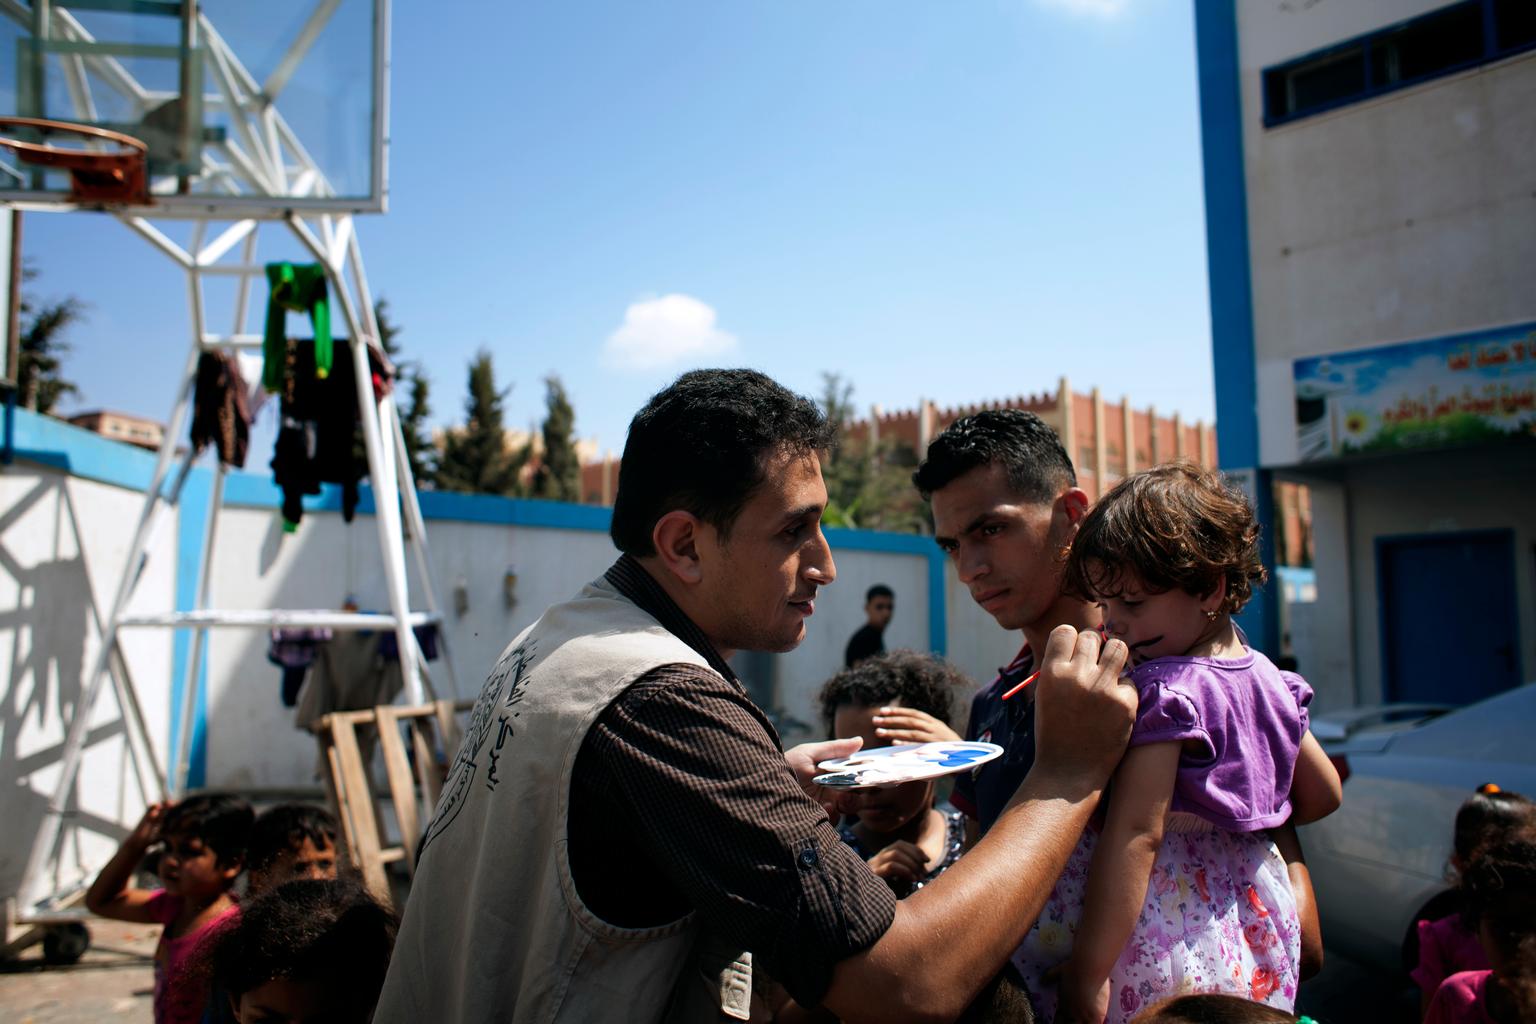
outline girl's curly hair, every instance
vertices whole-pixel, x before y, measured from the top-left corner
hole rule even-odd
[[[944,659],[907,650],[897,650],[860,661],[856,666],[843,670],[826,683],[818,697],[827,734],[832,735],[834,717],[838,708],[847,705],[874,707],[899,699],[902,706],[923,711],[947,725],[951,723],[953,690],[970,685],[968,679]]]
[[[1125,590],[1127,573],[1158,594],[1176,589],[1200,598],[1211,593],[1225,580],[1226,590],[1221,610],[1230,614],[1240,611],[1267,576],[1258,554],[1259,527],[1246,497],[1217,474],[1186,463],[1172,463],[1132,475],[1120,481],[1096,503],[1082,521],[1068,553],[1064,585],[1069,592],[1088,601],[1117,596]]]

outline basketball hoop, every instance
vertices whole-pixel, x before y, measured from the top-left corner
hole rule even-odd
[[[71,174],[71,200],[84,203],[147,205],[150,201],[146,169],[147,146],[143,141],[125,134],[84,124],[25,117],[0,117],[0,146],[15,151],[22,163],[63,168]],[[6,129],[31,128],[40,134],[67,133],[114,144],[122,148],[117,151],[84,150],[17,139],[3,133]]]

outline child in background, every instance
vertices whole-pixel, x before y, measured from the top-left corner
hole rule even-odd
[[[394,914],[376,901],[358,882],[347,879],[291,881],[270,889],[249,903],[237,927],[228,932],[213,952],[214,976],[220,989],[228,993],[236,1021],[245,1024],[364,1024],[371,1019],[389,962],[398,923]]]
[[[959,812],[942,813],[934,807],[935,780],[925,780],[894,786],[850,791],[840,799],[840,808],[857,816],[857,822],[839,828],[840,835],[901,898],[931,882],[962,854],[965,821]],[[819,698],[826,727],[835,738],[863,737],[863,749],[891,745],[888,739],[877,734],[875,720],[882,712],[900,709],[949,730],[952,691],[966,683],[965,677],[941,659],[908,651],[898,651],[867,658],[835,675],[824,687]]]
[[[155,1024],[198,1024],[208,1001],[211,983],[202,965],[203,946],[239,920],[239,909],[230,891],[242,868],[254,816],[247,802],[231,796],[192,796],[176,804],[153,804],[87,892],[86,906],[94,914],[118,920],[165,925],[155,955],[153,1008]],[[163,889],[145,890],[130,887],[133,874],[152,844],[164,844],[158,867]]]
[[[1432,997],[1425,1024],[1528,1024],[1536,1019],[1536,843],[1514,839],[1481,851],[1468,868],[1461,884],[1469,921],[1474,924],[1492,969],[1460,972],[1447,978]]]
[[[1127,643],[1141,705],[1127,753],[1111,782],[1102,834],[1088,828],[1015,960],[1046,1020],[1122,1024],[1153,1001],[1191,991],[1225,992],[1290,1010],[1298,984],[1300,922],[1285,863],[1266,829],[1320,818],[1339,806],[1339,776],[1306,728],[1310,686],[1246,646],[1232,619],[1266,575],[1257,554],[1258,529],[1247,501],[1217,476],[1186,465],[1170,465],[1121,480],[1084,518],[1071,547],[1065,576],[1069,589],[1101,604],[1107,633]]]
[[[1483,786],[1461,806],[1456,816],[1450,865],[1459,883],[1481,852],[1506,839],[1520,837],[1536,841],[1536,804],[1520,794],[1503,791],[1492,783]],[[1421,1015],[1427,1015],[1430,1003],[1443,981],[1453,974],[1465,971],[1487,970],[1490,964],[1476,933],[1469,927],[1462,911],[1434,920],[1417,922],[1418,964],[1410,975],[1421,990]]]
[[[339,824],[328,810],[314,805],[294,803],[275,806],[258,816],[252,831],[248,857],[249,895],[253,897],[268,889],[289,881],[304,879],[335,879],[338,872],[337,837]]]

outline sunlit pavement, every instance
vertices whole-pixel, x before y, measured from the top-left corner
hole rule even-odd
[[[94,920],[89,923],[93,943],[78,963],[66,966],[44,965],[41,947],[32,947],[16,960],[0,962],[0,1020],[13,1024],[83,1024],[109,1020],[150,1021],[153,972],[151,960],[160,926]]]

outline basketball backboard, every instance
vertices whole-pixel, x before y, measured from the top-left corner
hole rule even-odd
[[[149,192],[157,216],[273,217],[290,210],[303,213],[383,212],[386,197],[388,0],[58,0],[0,0],[0,117],[42,118],[85,124],[134,136],[148,146]],[[12,150],[0,148],[0,200],[37,208],[73,208],[68,172],[26,163]],[[42,139],[25,128],[4,127],[0,135],[59,145],[57,138]],[[88,148],[100,143],[77,141],[64,143]]]

